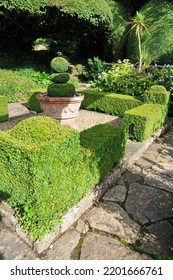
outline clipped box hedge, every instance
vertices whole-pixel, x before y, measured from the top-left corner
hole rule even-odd
[[[81,132],[80,137],[81,146],[91,152],[90,161],[90,165],[97,165],[97,173],[99,170],[99,178],[102,178],[113,166],[118,164],[123,157],[126,145],[127,137],[126,130],[122,127],[118,127],[111,125],[100,124],[95,126]]]
[[[145,91],[144,96],[143,94],[143,99],[145,103],[161,104],[164,105],[168,106],[169,105],[170,93],[171,92],[168,92],[164,86],[158,85],[152,85],[149,90]]]
[[[47,90],[45,89],[46,90],[41,89],[37,89],[39,90],[30,91],[28,99],[28,106],[29,110],[34,111],[38,113],[41,113],[42,111],[41,106],[39,101],[36,97],[37,94],[43,93]]]
[[[4,122],[8,120],[9,118],[8,109],[8,105],[6,96],[0,96],[0,122]]]
[[[0,131],[0,189],[1,197],[9,202],[17,211],[19,221],[24,228],[29,234],[33,240],[40,238],[54,229],[55,224],[60,221],[63,214],[72,206],[85,196],[87,192],[93,185],[97,184],[104,175],[109,171],[112,166],[120,161],[124,153],[126,141],[126,134],[123,128],[106,125],[99,125],[83,132],[80,134],[75,130],[66,127],[62,127],[59,122],[51,118],[43,116],[35,116],[24,120],[7,132]]]
[[[131,96],[113,93],[95,91],[93,90],[86,90],[82,92],[85,96],[83,101],[81,105],[81,108],[85,109],[98,111],[114,115],[123,116],[125,111],[138,106],[142,104],[142,102],[136,98]]]
[[[145,104],[140,106],[139,106],[130,110],[126,111],[124,116],[123,119],[122,125],[125,126],[129,133],[129,137],[138,141],[142,141],[145,140],[151,136],[157,129],[161,127],[165,121],[167,114],[167,110],[165,110],[165,106],[164,105],[156,104]]]

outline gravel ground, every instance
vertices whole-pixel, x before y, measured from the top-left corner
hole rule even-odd
[[[76,127],[78,131],[82,131],[83,130],[91,127],[97,124],[99,124],[110,123],[114,125],[118,125],[121,123],[121,119],[118,117],[92,111],[85,110],[81,109],[79,113],[79,115],[76,119]],[[6,131],[7,130],[13,127],[19,122],[22,120],[23,120],[30,116],[22,116],[24,117],[19,117],[11,119],[10,120],[6,122],[0,123],[0,130]],[[36,115],[43,115],[43,113],[39,114]]]

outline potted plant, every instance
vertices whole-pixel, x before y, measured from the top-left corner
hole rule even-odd
[[[53,72],[51,75],[51,79],[52,83],[48,85],[47,89],[47,93],[39,94],[35,97],[39,100],[42,109],[45,114],[46,115],[59,120],[62,125],[64,125],[75,128],[75,120],[76,116],[78,116],[81,103],[84,98],[84,95],[77,93],[73,84],[68,82],[70,78],[70,74],[68,73],[69,63],[65,58],[61,57],[54,57],[51,62],[51,68]]]

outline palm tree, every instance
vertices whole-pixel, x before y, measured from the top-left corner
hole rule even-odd
[[[145,15],[142,13],[137,11],[135,16],[131,18],[129,23],[127,24],[131,24],[131,28],[130,30],[136,29],[136,35],[138,39],[139,58],[139,72],[143,71],[142,70],[143,59],[142,52],[142,46],[141,42],[142,34],[143,29],[146,29],[149,34],[148,29],[149,23],[147,19],[146,21]]]

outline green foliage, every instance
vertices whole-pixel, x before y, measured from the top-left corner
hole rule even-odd
[[[38,13],[38,14],[42,13],[44,8],[48,3],[50,1],[46,0],[34,0],[34,5],[32,0],[2,0],[0,4],[0,7],[4,7],[6,9],[12,11],[10,10],[14,10],[21,11],[19,10],[27,11],[31,13]]]
[[[53,83],[49,85],[48,86],[47,90],[48,96],[53,97],[70,97],[74,96],[75,92],[75,87],[71,83],[57,84]]]
[[[0,95],[6,96],[8,103],[10,103],[28,100],[31,90],[38,89],[38,83],[33,80],[33,76],[39,71],[41,74],[43,64],[39,63],[39,67],[31,55],[26,54],[19,52],[9,53],[0,53]],[[43,87],[41,83],[39,87]]]
[[[173,38],[173,34],[172,30],[173,26],[173,1],[164,0],[162,1],[152,0],[147,2],[140,10],[150,22],[148,29],[149,33],[144,29],[142,40],[142,45],[150,56],[152,61],[156,61],[160,64],[173,64],[173,49],[172,44]],[[138,62],[138,48],[134,32],[133,34],[129,34],[129,37],[127,47],[127,57],[134,62]]]
[[[105,0],[87,0],[89,1],[81,0],[78,1],[74,0],[63,0],[65,1],[57,0],[51,1],[52,5],[57,7],[64,13],[69,15],[73,17],[77,15],[78,19],[84,19],[85,21],[89,21],[92,25],[97,25],[102,22],[103,23],[110,23],[112,18],[112,16],[108,5]]]
[[[170,96],[170,94],[166,89],[166,88],[160,85],[152,85],[149,90],[144,93],[143,98],[144,102],[147,103],[152,103],[157,104],[168,105]]]
[[[159,67],[156,65],[154,66],[149,68],[150,74],[150,79],[151,79],[153,84],[158,84],[163,86],[171,93],[170,96],[169,113],[169,115],[173,115],[173,68],[169,65],[164,65],[163,67]]]
[[[7,98],[4,96],[0,96],[0,122],[4,122],[8,120],[9,117],[8,112]]]
[[[70,78],[70,74],[68,73],[54,73],[52,74],[51,75],[51,81],[55,83],[66,83],[68,82]]]
[[[40,104],[40,103],[36,97],[38,93],[39,94],[43,92],[42,90],[36,90],[38,91],[34,90],[36,91],[31,91],[29,95],[28,102],[28,106],[29,110],[34,111],[38,113],[42,112],[42,110]]]
[[[129,62],[130,61],[126,59],[122,61],[118,59],[118,64],[113,65],[111,69],[107,71],[103,72],[100,78],[102,80],[101,89],[102,87],[104,91],[114,91],[117,93],[130,95],[135,96],[140,96],[150,87],[152,83],[150,79],[144,74],[139,73],[135,70],[133,65]]]
[[[45,85],[45,86],[51,83],[50,79],[50,75],[44,71],[43,72],[37,71],[33,76],[33,81],[40,85]]]
[[[36,39],[33,44],[33,49],[36,51],[45,50],[49,51],[53,51],[55,48],[56,50],[57,44],[56,40],[52,39],[54,38],[45,37],[41,37],[37,39]]]
[[[169,91],[173,91],[173,67],[172,67],[169,65],[164,65],[163,67],[159,67],[156,65],[151,67],[150,66],[149,70],[151,77],[152,80],[154,84],[158,84],[163,86]]]
[[[53,71],[53,72],[62,73],[68,71],[69,64],[68,62],[65,58],[61,57],[56,57],[52,59],[51,63],[51,67]]]
[[[98,79],[98,76],[101,75],[105,68],[105,64],[102,60],[97,57],[92,58],[94,59],[89,58],[88,60],[88,64],[86,68],[87,74],[87,78],[93,82],[95,83]]]
[[[115,60],[119,59],[124,57],[124,51],[126,40],[125,36],[124,35],[126,28],[126,22],[128,18],[129,14],[129,5],[128,7],[126,2],[126,4],[122,3],[122,1],[112,0],[106,0],[109,6],[112,15],[112,19],[108,29],[107,34],[106,32],[108,42],[107,49],[105,52],[106,53],[108,57],[110,57],[110,53],[107,52],[111,52],[111,56]]]
[[[122,125],[126,128],[129,133],[129,137],[138,141],[142,141],[148,139],[157,129],[161,127],[161,126],[165,121],[167,115],[167,111],[166,106],[158,104],[145,104],[138,107],[132,109],[125,112],[123,119]]]
[[[92,110],[100,111],[105,113],[114,115],[123,116],[125,111],[132,108],[136,107],[142,104],[142,102],[136,98],[132,97],[133,96],[124,95],[113,93],[102,92],[90,90],[84,90],[83,93],[85,97],[81,105],[81,107],[85,109]]]
[[[28,71],[32,76],[29,76],[29,73],[25,74],[21,73],[21,71],[17,71],[5,70],[1,69],[3,70],[0,70],[0,95],[2,95],[7,97],[8,103],[11,103],[26,100],[28,95],[29,91],[35,87],[39,87],[38,86],[33,80],[32,81],[33,71]]]
[[[80,133],[80,139],[82,147],[88,149],[92,152],[91,161],[93,163],[97,162],[99,170],[99,172],[102,178],[113,166],[113,165],[118,164],[123,157],[126,145],[127,135],[123,127],[116,127],[112,125],[104,125],[100,124],[93,127],[89,129],[85,130]]]
[[[40,116],[36,116],[27,119],[21,122],[15,127],[7,132],[0,131],[0,190],[2,194],[2,198],[7,200],[15,209],[20,223],[29,234],[33,240],[39,238],[52,231],[56,223],[60,221],[63,214],[67,211],[83,197],[93,185],[98,183],[104,174],[116,163],[120,161],[124,154],[126,134],[122,128],[112,126],[102,125],[80,134],[75,130],[61,126],[58,121],[48,117]]]
[[[79,82],[78,77],[77,77],[70,75],[70,79],[69,79],[68,83],[71,83],[75,88],[76,90],[78,87]]]

